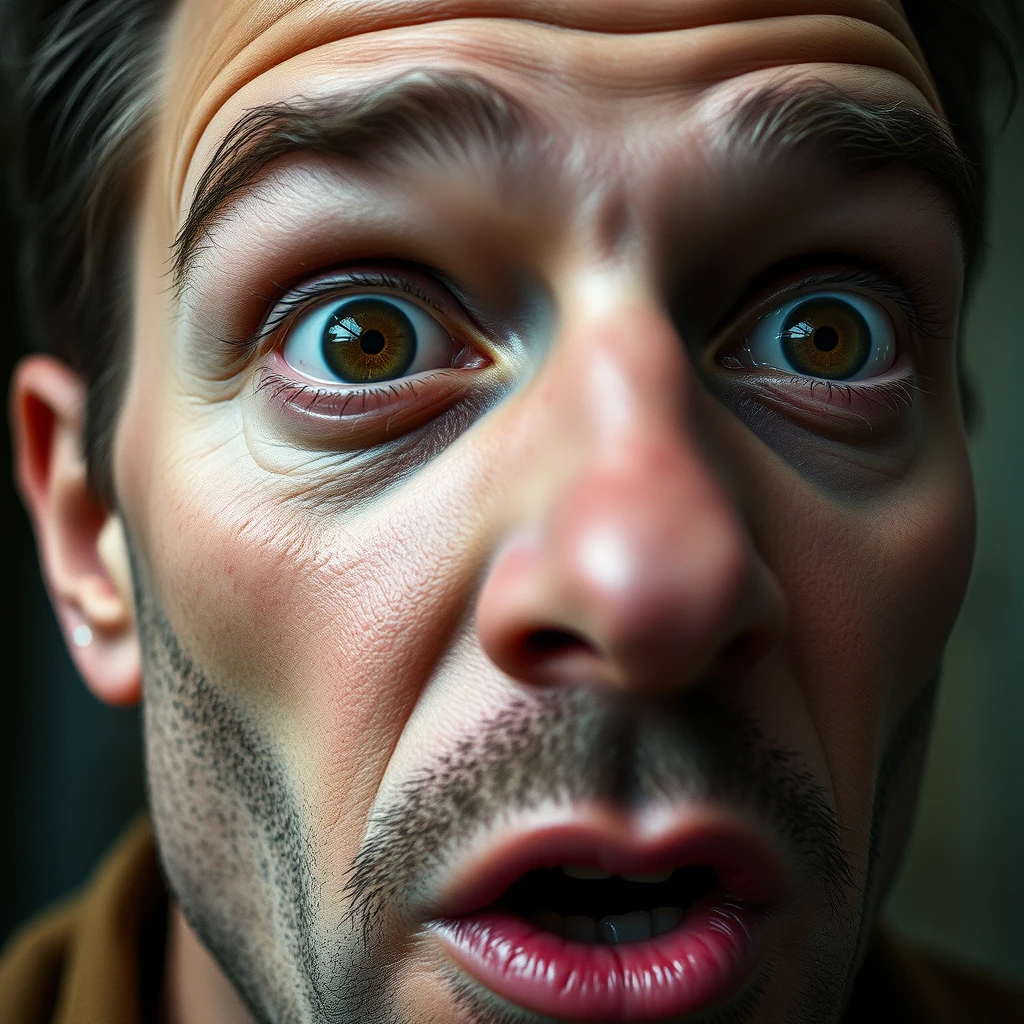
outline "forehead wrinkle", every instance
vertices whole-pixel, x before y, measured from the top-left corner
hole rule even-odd
[[[593,0],[588,4],[565,0],[406,0],[381,7],[371,2],[356,5],[349,0],[269,0],[245,5],[241,14],[229,4],[222,7],[195,0],[180,7],[174,40],[185,52],[202,54],[212,38],[217,44],[209,56],[168,77],[168,94],[186,97],[171,134],[181,142],[169,151],[165,171],[172,223],[176,222],[188,169],[202,137],[219,110],[242,89],[268,71],[290,59],[327,44],[389,29],[460,20],[460,11],[472,19],[515,20],[605,34],[656,34],[789,16],[845,17],[882,29],[908,52],[924,80],[916,82],[935,107],[939,105],[922,54],[896,0],[758,0],[755,19],[751,19],[750,0],[637,0],[625,15],[621,0]]]

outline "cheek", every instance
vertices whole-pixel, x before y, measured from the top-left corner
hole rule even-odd
[[[971,481],[965,458],[948,459],[944,464],[926,465],[885,501],[869,509],[861,509],[837,525],[834,553],[826,547],[819,551],[830,595],[846,620],[838,631],[844,657],[850,658],[850,669],[863,680],[876,680],[877,702],[888,711],[883,725],[891,725],[915,690],[936,669],[962,602],[973,556],[974,512]]]
[[[971,478],[961,445],[947,447],[942,459],[924,460],[912,477],[894,486],[884,501],[853,507],[828,501],[805,487],[799,507],[792,505],[788,521],[813,524],[801,536],[773,553],[789,597],[792,618],[788,654],[794,669],[795,683],[829,768],[840,816],[847,825],[867,824],[878,761],[897,721],[937,669],[966,588],[973,553],[974,515]]]
[[[887,605],[879,610],[885,617],[877,623],[881,632],[885,621],[891,624],[885,645],[889,651],[896,679],[910,686],[939,661],[963,601],[973,559],[975,524],[971,479],[967,472],[940,479],[934,487],[921,487],[903,509],[894,510],[891,518],[892,530],[888,543],[879,547],[875,573],[891,572],[891,593]]]
[[[250,466],[252,479],[242,484],[237,467],[246,464],[236,449],[208,457],[178,460],[156,475],[135,537],[164,610],[184,646],[206,668],[215,686],[229,693],[256,716],[293,771],[314,831],[344,866],[354,853],[366,816],[409,719],[440,662],[464,627],[478,573],[479,521],[464,511],[475,507],[471,462],[456,468],[387,493],[361,514],[319,516],[283,490],[281,480]]]

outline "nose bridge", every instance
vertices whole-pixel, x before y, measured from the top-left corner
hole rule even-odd
[[[559,380],[558,385],[572,400],[561,403],[567,436],[574,438],[582,462],[628,460],[627,450],[640,438],[668,431],[683,441],[690,410],[693,373],[682,343],[670,323],[658,311],[645,305],[631,304],[617,309],[609,307],[599,319],[585,321],[566,339],[553,373]]]
[[[537,396],[544,417],[550,417],[542,456],[532,464],[525,527],[498,557],[478,603],[478,632],[492,658],[515,675],[540,679],[567,662],[550,657],[552,649],[565,653],[566,643],[550,645],[551,636],[570,638],[576,673],[584,650],[590,658],[585,672],[623,686],[660,687],[699,675],[744,627],[754,558],[740,515],[698,441],[694,425],[696,382],[683,345],[668,320],[654,308],[624,308],[583,324],[561,344]],[[530,637],[548,638],[531,649]]]
[[[556,421],[549,433],[553,457],[542,466],[531,517],[560,549],[574,536],[623,534],[622,543],[627,547],[660,549],[662,555],[671,550],[677,531],[691,532],[702,522],[712,523],[735,519],[724,488],[698,438],[695,393],[699,385],[682,342],[669,321],[654,307],[639,304],[609,311],[600,320],[584,322],[562,346],[557,364],[552,366],[544,403]],[[598,549],[588,541],[587,550]]]
[[[597,353],[586,386],[581,387],[574,461],[566,474],[552,481],[540,521],[541,556],[552,574],[551,587],[607,651],[623,655],[651,645],[651,632],[714,634],[714,619],[744,583],[747,543],[739,516],[700,443],[693,422],[693,374],[679,340],[658,323],[623,343],[628,353]],[[687,592],[698,587],[701,599]]]

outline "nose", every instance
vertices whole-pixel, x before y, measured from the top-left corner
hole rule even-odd
[[[550,373],[536,407],[525,401],[519,415],[535,417],[535,429],[561,442],[549,446],[519,483],[519,491],[532,496],[492,561],[476,605],[477,634],[484,651],[499,669],[523,682],[544,686],[589,684],[660,696],[697,682],[740,676],[765,656],[780,639],[785,611],[779,586],[753,544],[741,512],[727,491],[721,455],[712,461],[699,443],[692,394],[698,387],[681,342],[670,324],[650,315],[639,354],[635,313],[629,339],[590,327],[583,360],[572,357],[570,342]],[[551,395],[574,396],[559,403]]]

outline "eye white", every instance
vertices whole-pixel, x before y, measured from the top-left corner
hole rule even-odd
[[[857,372],[839,382],[852,382],[873,378],[891,368],[896,359],[896,333],[891,317],[881,304],[861,294],[843,291],[822,291],[802,295],[778,307],[757,323],[745,340],[744,347],[751,365],[760,368],[778,369],[804,378],[810,376],[793,366],[785,354],[783,343],[785,326],[794,310],[812,300],[834,300],[848,305],[858,312],[868,326],[871,336],[870,353],[866,362]]]
[[[449,334],[436,318],[414,302],[387,294],[374,292],[350,292],[324,301],[295,319],[290,329],[282,351],[282,357],[290,367],[315,382],[336,385],[352,385],[352,382],[343,380],[332,370],[323,353],[324,335],[330,320],[338,309],[354,300],[367,299],[393,305],[409,319],[415,331],[415,354],[412,362],[400,379],[424,372],[450,366],[453,359],[455,344]]]

